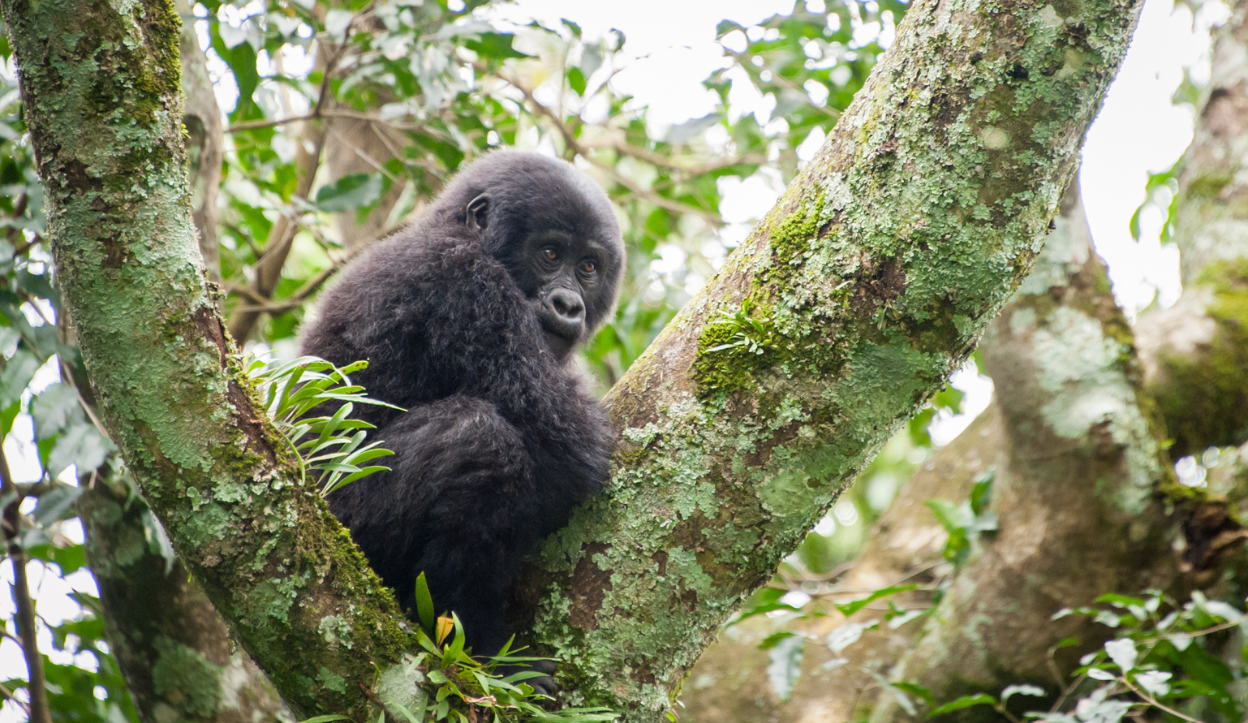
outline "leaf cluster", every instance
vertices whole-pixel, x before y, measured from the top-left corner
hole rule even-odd
[[[376,441],[366,444],[367,430],[374,429],[374,425],[351,417],[355,403],[401,409],[367,396],[363,387],[351,383],[348,375],[367,368],[369,362],[359,361],[341,368],[317,357],[304,356],[290,361],[269,364],[254,358],[247,366],[247,373],[271,419],[298,457],[304,476],[310,469],[316,476],[316,483],[324,497],[350,483],[390,468],[377,465],[362,466],[376,459],[395,454]],[[319,416],[308,416],[317,411]]]

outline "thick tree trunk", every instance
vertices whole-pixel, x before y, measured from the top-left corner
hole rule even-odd
[[[742,599],[770,577],[783,553],[792,550],[854,474],[961,362],[1040,249],[1090,119],[1118,61],[1117,51],[1133,31],[1134,6],[1084,3],[1076,15],[1059,17],[1051,5],[928,2],[912,5],[891,49],[821,149],[762,224],[611,391],[607,401],[623,436],[609,495],[587,504],[549,544],[528,584],[542,591],[534,637],[566,661],[564,683],[584,701],[633,711],[632,720],[657,720],[698,655]],[[764,327],[761,334],[725,315],[743,312]],[[748,334],[766,348],[760,356],[736,345]]]
[[[536,639],[566,658],[561,674],[572,699],[610,705],[635,720],[660,720],[683,674],[733,607],[768,576],[885,438],[965,359],[982,329],[1031,266],[1071,171],[1081,139],[1125,50],[1139,3],[1086,0],[1063,17],[1049,3],[955,0],[917,4],[908,12],[895,45],[824,146],[764,223],[622,381],[609,400],[623,439],[610,492],[579,511],[571,526],[548,544],[525,589],[537,600]],[[57,270],[108,425],[183,560],[287,701],[301,714],[343,711],[361,719],[369,688],[383,701],[414,703],[419,674],[401,662],[408,642],[395,606],[313,490],[303,483],[239,375],[198,262],[181,146],[176,15],[160,0],[117,6],[95,0],[3,0],[49,210]],[[754,326],[733,327],[719,311],[744,312],[767,329],[762,356],[732,346]]]
[[[946,699],[971,689],[991,691],[1028,679],[1050,687],[1052,677],[1043,669],[1044,647],[1060,640],[1048,616],[1060,603],[1045,601],[1045,589],[1056,588],[1063,604],[1086,604],[1103,592],[1135,593],[1148,586],[1147,574],[1161,571],[1152,584],[1203,586],[1215,581],[1227,554],[1242,541],[1243,532],[1226,520],[1220,501],[1182,507],[1173,519],[1150,512],[1127,526],[1096,528],[1106,507],[1077,490],[1093,478],[1088,466],[1074,465],[1065,481],[1057,464],[1080,449],[1053,454],[1057,446],[1042,447],[1041,461],[1018,446],[1047,425],[1031,418],[1044,402],[1018,393],[1019,372],[1035,366],[1054,348],[994,347],[989,339],[984,356],[995,363],[997,393],[1015,406],[1012,445],[1001,445],[1002,471],[1025,469],[1034,494],[1012,497],[1001,520],[1004,538],[986,544],[987,551],[967,568],[954,592],[963,591],[962,601],[950,600],[938,626],[895,677],[934,686],[938,698]],[[1146,313],[1135,326],[1139,357],[1167,428],[1179,439],[1179,451],[1198,453],[1211,444],[1242,444],[1246,438],[1243,370],[1248,367],[1248,343],[1242,311],[1248,284],[1244,194],[1241,172],[1248,160],[1248,129],[1237,109],[1248,108],[1248,76],[1244,3],[1236,4],[1231,20],[1217,35],[1208,101],[1197,121],[1195,142],[1183,161],[1173,235],[1182,250],[1185,292],[1174,308]],[[742,691],[760,690],[759,685],[738,682],[736,689],[686,693],[683,699],[695,720],[751,720],[755,718],[708,715],[716,706],[741,711],[761,706],[777,721],[854,720],[870,710],[880,696],[862,667],[888,671],[912,645],[913,627],[887,633],[871,632],[844,654],[851,663],[830,671],[820,667],[830,657],[817,646],[808,647],[802,678],[787,704],[780,705],[766,684],[765,659],[742,679],[761,682],[762,697],[741,701]],[[1105,558],[1117,546],[1132,544],[1136,540],[1165,535],[1184,553],[1178,558],[1123,554],[1118,564],[1091,569],[1084,556],[1090,548]],[[995,455],[1002,422],[991,419],[981,435],[964,436],[936,454],[935,464]],[[851,576],[897,545],[893,521],[900,511],[890,508]],[[739,634],[710,649],[693,673],[695,682],[720,660],[748,658]],[[1010,552],[995,547],[1023,537],[1044,547],[1033,559],[1050,561],[1038,566],[1020,560],[1013,573],[1000,565]],[[904,488],[897,506],[940,496],[922,472]],[[1121,395],[1094,376],[1085,380],[1081,405]],[[1065,231],[1087,232],[1081,218],[1069,217],[1052,236],[1066,245]],[[1191,526],[1192,540],[1179,534],[1178,523],[1196,519],[1210,524]],[[876,720],[905,717],[890,700]],[[973,636],[958,627],[980,612]],[[1045,267],[1040,263],[1026,286],[1038,285]],[[1010,311],[996,327],[1010,337]],[[1101,290],[1096,307],[1112,303],[1107,289]],[[911,520],[912,530],[923,530],[921,520]],[[1056,537],[1057,527],[1076,534]],[[835,615],[824,626],[841,624]],[[967,604],[969,589],[977,602]]]
[[[1141,392],[1130,330],[1110,291],[1106,274],[1085,233],[1054,232],[1034,274],[1025,282],[1015,302],[994,322],[984,340],[983,359],[996,385],[1005,439],[993,489],[991,509],[998,515],[999,530],[974,549],[943,598],[923,636],[894,671],[893,678],[923,685],[941,702],[978,691],[996,692],[1012,682],[1054,687],[1048,650],[1066,637],[1079,638],[1083,646],[1060,650],[1056,663],[1063,672],[1073,669],[1088,646],[1096,646],[1105,629],[1078,615],[1051,622],[1058,609],[1086,605],[1105,592],[1173,589],[1178,581],[1179,560],[1172,550],[1182,531],[1158,491],[1163,482],[1174,483],[1161,445],[1165,434],[1149,413],[1149,400]],[[870,720],[881,723],[911,719],[891,697],[883,697]],[[982,720],[984,709],[954,714],[956,719]]]
[[[178,19],[169,3],[157,0],[121,6],[72,0],[32,3],[4,2],[4,16],[19,63],[21,85],[41,176],[46,186],[50,229],[59,284],[77,326],[79,343],[110,432],[188,568],[289,703],[301,714],[343,711],[362,718],[369,702],[362,686],[375,685],[375,670],[398,663],[409,643],[398,608],[311,487],[303,485],[296,465],[254,401],[234,357],[207,287],[190,210],[181,120]]]
[[[1206,101],[1196,122],[1194,142],[1182,162],[1178,196],[1173,214],[1173,239],[1180,247],[1184,293],[1174,308],[1142,317],[1137,332],[1141,346],[1156,352],[1144,359],[1150,390],[1166,417],[1176,456],[1199,454],[1210,445],[1238,445],[1248,438],[1248,172],[1248,44],[1248,3],[1235,3],[1231,19],[1218,31]]]

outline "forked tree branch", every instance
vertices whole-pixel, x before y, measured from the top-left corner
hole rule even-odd
[[[560,672],[570,700],[610,705],[635,721],[661,720],[681,677],[726,615],[769,575],[883,440],[963,362],[984,327],[1025,273],[1041,245],[1084,134],[1126,49],[1139,1],[1091,0],[1062,9],[1033,0],[925,0],[910,8],[893,47],[812,161],[753,235],[619,383],[608,400],[623,437],[609,494],[587,505],[548,546],[520,593],[536,610],[535,636],[567,660]],[[176,17],[164,0],[118,5],[98,0],[2,0],[47,200],[56,268],[110,432],[190,570],[298,715],[341,711],[362,720],[370,698],[408,704],[419,698],[418,674],[403,662],[409,643],[398,609],[312,488],[305,486],[243,379],[197,262],[181,142]]]

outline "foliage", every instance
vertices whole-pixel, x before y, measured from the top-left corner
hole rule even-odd
[[[1028,684],[1006,686],[998,695],[977,692],[936,706],[929,692],[918,686],[905,686],[905,691],[924,699],[929,705],[928,717],[976,706],[989,706],[1013,723],[1031,719],[1043,723],[1117,723],[1124,718],[1202,723],[1238,722],[1244,719],[1244,690],[1248,680],[1248,619],[1243,610],[1222,601],[1208,599],[1197,590],[1181,605],[1156,590],[1137,597],[1109,593],[1097,599],[1098,606],[1061,610],[1054,619],[1075,615],[1086,616],[1113,630],[1114,637],[1081,658],[1070,680],[1059,680],[1061,691],[1055,698],[1043,688]],[[1037,710],[1027,706],[1006,706],[1014,695],[1053,699],[1049,708]],[[1078,643],[1069,638],[1050,651],[1050,658],[1057,649]]]
[[[949,535],[943,551],[944,558],[959,568],[965,561],[973,543],[984,533],[997,531],[997,514],[988,509],[996,468],[990,468],[986,473],[974,481],[969,499],[959,506],[947,500],[933,499],[926,502],[938,521]]]
[[[341,369],[318,357],[304,356],[288,362],[267,364],[257,359],[247,365],[247,373],[257,388],[264,408],[300,460],[302,474],[309,468],[318,474],[317,485],[323,497],[354,481],[389,468],[375,465],[364,467],[360,465],[395,453],[380,446],[380,441],[364,444],[369,429],[375,429],[374,425],[350,417],[356,403],[399,408],[365,396],[363,387],[351,384],[348,375],[368,367],[367,361],[358,361]],[[307,417],[313,410],[332,411],[329,416]]]

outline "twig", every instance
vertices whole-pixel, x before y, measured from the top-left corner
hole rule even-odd
[[[547,118],[555,127],[563,139],[566,146],[572,149],[589,163],[610,176],[613,180],[636,196],[642,197],[654,204],[678,214],[691,213],[701,217],[713,226],[722,226],[724,222],[719,215],[671,200],[641,187],[611,166],[596,159],[588,152],[589,148],[579,142],[574,133],[558,115],[535,98],[533,91],[515,79],[499,73],[495,73],[496,77],[514,88],[522,94],[527,104],[532,107],[537,114]],[[488,72],[483,64],[475,64],[483,72]]]
[[[12,701],[26,712],[29,718],[30,712],[30,708],[28,704],[21,700],[15,697],[12,691],[2,684],[0,684],[0,696]]]
[[[38,647],[34,603],[30,595],[25,552],[18,541],[20,529],[20,506],[22,494],[13,480],[3,450],[0,445],[0,489],[5,494],[15,495],[16,499],[4,508],[3,517],[5,527],[4,534],[8,542],[8,552],[13,565],[14,581],[11,589],[16,609],[16,622],[28,671],[29,719],[30,723],[51,723],[42,658]]]
[[[1161,710],[1190,723],[1202,723],[1197,719],[1186,715],[1158,701],[1132,684],[1125,675],[1118,679],[1122,683],[1144,701],[1153,706]]]
[[[252,130],[268,128],[303,121],[317,119],[317,115],[309,113],[304,115],[294,116],[290,116],[283,118],[244,122],[232,125],[225,130],[226,133],[233,133],[246,130]]]

